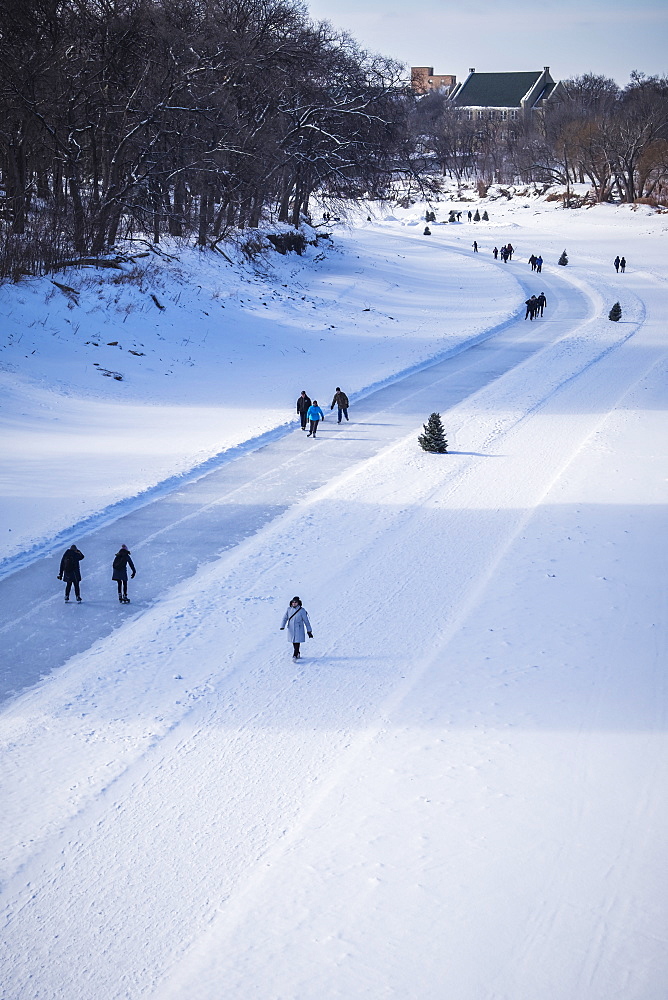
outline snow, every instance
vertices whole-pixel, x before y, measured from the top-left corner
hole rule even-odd
[[[1,965],[6,1000],[227,999],[406,998],[464,1000],[663,1000],[667,970],[665,933],[666,599],[666,215],[611,205],[570,211],[517,191],[512,199],[486,199],[490,223],[423,226],[425,205],[388,209],[335,230],[332,246],[309,248],[309,259],[267,257],[259,271],[171,247],[175,260],[152,261],[142,289],[88,273],[62,275],[62,283],[80,288],[78,306],[44,280],[0,288],[0,305],[10,324],[2,347],[3,509],[3,605],[3,822],[0,832],[5,923]],[[71,539],[85,552],[82,606],[63,606],[56,563]],[[292,594],[301,594],[315,630],[297,663],[278,625]],[[138,567],[128,608],[117,605],[110,557],[127,540]],[[301,433],[292,410],[301,387],[325,404],[326,419],[314,442]],[[416,437],[432,409],[441,412],[450,446],[446,456],[421,453]],[[338,426],[328,407],[336,384],[351,396],[350,423]],[[543,320],[524,321],[524,298],[544,288],[549,303]],[[490,249],[511,239],[517,254],[510,264],[494,263]],[[122,383],[93,371],[92,357],[123,372]],[[546,258],[542,276],[533,275],[525,261],[533,251]],[[630,261],[625,276],[613,272],[616,252]],[[439,219],[467,202],[434,205]],[[616,299],[624,311],[619,324],[606,319]],[[565,246],[571,264],[555,265]]]

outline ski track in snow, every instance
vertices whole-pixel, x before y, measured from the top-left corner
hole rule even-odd
[[[9,775],[4,799],[14,818],[3,844],[6,920],[3,968],[7,1000],[225,998],[409,997],[478,1000],[540,996],[542,1000],[660,1000],[667,972],[654,870],[662,827],[656,794],[665,753],[665,689],[653,656],[640,654],[633,664],[639,696],[613,646],[632,649],[634,627],[666,632],[661,596],[615,576],[616,545],[630,573],[649,555],[645,534],[636,554],[613,520],[607,540],[595,532],[607,501],[581,502],[582,492],[597,497],[592,467],[607,485],[617,440],[630,447],[634,429],[618,415],[659,396],[667,359],[658,321],[662,298],[653,277],[637,274],[625,296],[625,326],[606,321],[609,280],[594,267],[584,273],[544,274],[549,313],[532,330],[521,319],[481,349],[481,360],[520,349],[516,362],[487,380],[468,374],[465,353],[394,383],[352,408],[350,428],[325,427],[312,448],[342,448],[367,428],[387,421],[389,430],[354,445],[354,459],[322,458],[309,479],[300,431],[246,459],[252,479],[225,483],[225,503],[249,503],[264,484],[270,501],[230,544],[183,566],[182,580],[165,593],[160,532],[181,540],[221,529],[207,517],[222,504],[204,479],[194,486],[195,509],[151,532],[154,515],[129,514],[144,531],[140,558],[156,566],[147,586],[152,604],[105,638],[106,608],[94,611],[81,653],[5,708],[2,725]],[[632,505],[660,506],[662,465],[644,453],[628,461],[645,485],[641,498],[630,481],[617,484],[620,522],[638,543]],[[291,593],[302,592],[315,629],[302,663],[292,664],[278,622]],[[59,648],[60,602],[46,598],[19,623],[24,637]],[[432,408],[443,412],[452,455],[431,456],[415,451],[416,418]],[[605,658],[595,617],[609,625],[611,601],[638,616],[607,637]],[[548,629],[557,653],[543,649],[550,607],[558,607],[582,641],[574,650],[567,620]],[[619,770],[617,786],[594,798],[612,761]],[[303,481],[293,503],[279,488]],[[568,532],[588,543],[569,555]],[[465,382],[457,403],[448,405],[456,380]],[[522,351],[522,339],[539,337],[540,345]],[[11,607],[2,640],[12,642]],[[23,592],[37,578],[28,567]],[[38,798],[40,812],[20,808]],[[94,535],[81,548],[96,552]]]

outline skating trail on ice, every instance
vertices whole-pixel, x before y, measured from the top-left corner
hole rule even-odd
[[[652,273],[630,273],[622,294],[601,263],[542,274],[549,309],[541,322],[507,321],[487,339],[355,401],[349,426],[326,421],[315,442],[298,430],[78,541],[93,565],[121,531],[139,565],[129,609],[119,608],[102,568],[85,577],[84,588],[111,593],[72,609],[44,591],[42,615],[26,616],[21,627],[35,656],[54,638],[50,677],[7,703],[1,719],[8,771],[2,797],[12,821],[3,841],[6,923],[2,978],[11,998],[98,998],[318,1000],[323,997],[479,1000],[535,996],[552,1000],[661,1000],[666,979],[664,887],[659,876],[667,809],[660,782],[666,759],[664,548],[661,522],[666,473],[664,286]],[[296,664],[279,621],[293,593],[303,598],[315,635]],[[422,423],[433,409],[442,413],[451,454],[427,456],[415,444]],[[367,228],[364,241],[383,238],[410,255],[417,239],[389,221]],[[465,252],[448,229],[439,231],[440,252],[457,260]],[[624,325],[607,321],[610,294],[623,295]],[[68,647],[63,619],[81,650],[61,667]],[[20,571],[21,589],[40,587],[34,568]],[[108,635],[110,612],[130,618]],[[526,271],[517,270],[523,290],[534,290]],[[6,642],[18,634],[7,614]]]

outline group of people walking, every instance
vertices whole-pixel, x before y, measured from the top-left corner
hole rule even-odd
[[[58,580],[65,581],[65,602],[69,602],[72,588],[77,602],[81,603],[80,583],[82,578],[80,564],[85,557],[74,543],[66,550],[61,559]],[[117,582],[119,603],[130,603],[127,593],[128,575],[128,568],[131,572],[131,578],[135,578],[136,570],[130,552],[124,543],[114,557],[112,565],[112,580]]]
[[[301,429],[305,431],[309,427],[307,437],[316,437],[319,422],[324,419],[324,414],[316,399],[311,400],[304,389],[297,400],[296,409],[301,421]],[[330,408],[332,411],[337,405],[338,413],[338,424],[342,422],[343,416],[348,421],[348,415],[349,401],[347,395],[337,386]]]
[[[526,307],[525,320],[528,318],[532,321],[538,314],[542,317],[544,309],[546,305],[546,297],[543,291],[538,296],[532,295],[525,302]]]
[[[531,266],[532,271],[539,273],[543,272],[542,271],[543,258],[539,255],[537,256],[533,254],[529,258],[528,262]]]
[[[616,256],[614,262],[615,269],[618,274],[621,270],[621,274],[625,272],[626,265],[626,261],[625,257]]]
[[[512,256],[514,252],[514,248],[510,242],[499,249],[495,246],[493,250],[494,259],[496,260],[500,257],[503,262],[506,263],[510,260],[512,260]]]

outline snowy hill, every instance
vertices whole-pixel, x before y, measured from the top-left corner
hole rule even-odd
[[[6,922],[1,964],[6,998],[320,1000],[324,997],[473,1000],[662,1000],[665,990],[665,699],[666,265],[668,216],[610,206],[566,212],[548,202],[518,194],[485,202],[491,222],[423,226],[425,205],[396,210],[334,232],[330,248],[310,247],[308,259],[272,255],[257,270],[172,246],[169,260],[149,258],[111,271],[56,275],[70,294],[45,279],[2,289],[3,566],[3,826],[0,836]],[[57,560],[71,540],[85,552],[82,606],[63,606]],[[278,627],[291,595],[301,594],[314,626],[299,662]],[[110,557],[126,541],[139,568],[126,608],[116,602]],[[315,440],[305,440],[293,409],[302,387],[322,403],[327,417]],[[443,414],[450,454],[428,456],[416,446],[421,424],[434,409]],[[339,426],[328,406],[337,384],[351,396],[350,423]],[[545,290],[545,317],[525,321],[524,299]],[[511,240],[517,253],[509,264],[493,260],[491,249]],[[525,261],[539,251],[547,263],[537,276]],[[630,262],[623,276],[611,266],[617,252]],[[606,317],[616,300],[623,306],[619,324]],[[440,220],[456,202],[434,206]]]

